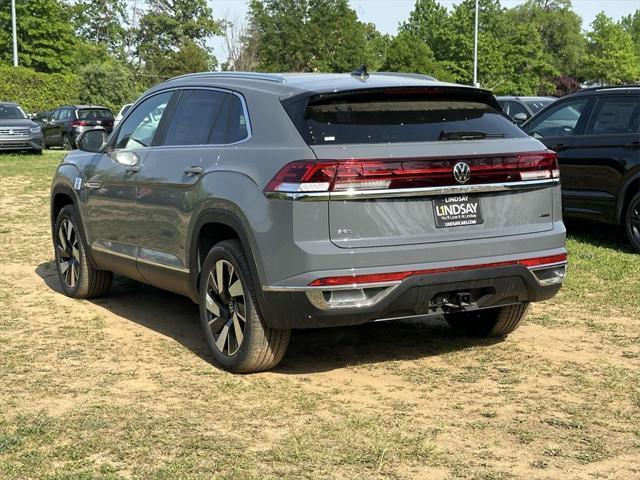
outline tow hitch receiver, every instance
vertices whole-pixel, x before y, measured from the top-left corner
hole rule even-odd
[[[460,309],[472,306],[472,300],[470,292],[459,292],[444,296],[442,304],[445,307],[452,309]]]

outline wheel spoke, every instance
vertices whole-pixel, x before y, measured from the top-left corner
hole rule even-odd
[[[213,298],[207,293],[206,296],[206,309],[216,317],[220,317],[220,308]]]
[[[218,348],[221,352],[224,352],[224,347],[227,341],[229,332],[229,325],[225,324],[218,338],[215,343]]]
[[[57,249],[58,247],[59,254],[61,258],[65,260],[70,258],[68,252],[64,249],[62,245],[58,244]]]
[[[62,274],[64,274],[68,269],[73,262],[72,258],[62,262],[60,262],[60,269]]]
[[[209,327],[211,331],[214,335],[220,331],[227,322],[227,320],[221,317],[217,317],[213,318],[208,321]]]
[[[70,280],[71,280],[69,284],[71,287],[74,287],[76,283],[77,277],[77,268],[76,264],[73,260],[71,263],[70,274]]]
[[[80,261],[80,256],[79,251],[77,247],[78,246],[72,246],[72,252],[73,258],[74,258],[78,261]]]
[[[243,340],[243,333],[242,329],[237,313],[234,313],[233,318],[232,316],[234,330],[236,341],[236,347],[238,347],[242,344]]]
[[[59,233],[58,237],[61,244],[61,246],[66,252],[68,249],[68,247],[66,239],[65,222],[63,222],[60,226],[59,230],[58,234]]]
[[[71,222],[67,221],[66,224],[66,231],[67,235],[65,236],[67,237],[66,239],[68,243],[71,243],[71,238],[73,234],[73,226]]]
[[[224,261],[220,260],[217,261],[215,266],[216,276],[216,281],[217,291],[219,295],[223,295],[224,283]]]
[[[232,298],[236,297],[243,296],[243,291],[242,284],[239,278],[238,276],[238,278],[234,283],[230,285],[229,289],[229,293]]]

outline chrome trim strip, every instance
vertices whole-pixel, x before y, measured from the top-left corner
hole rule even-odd
[[[129,260],[145,264],[156,267],[164,268],[182,273],[188,274],[189,270],[187,268],[183,268],[169,265],[152,261],[138,257],[135,257],[118,252],[96,245],[92,245],[91,249],[99,252]]]
[[[362,283],[342,285],[332,286],[262,286],[262,290],[268,292],[304,292],[316,290],[324,291],[345,290],[372,288],[393,287],[401,284],[403,281],[389,281],[391,282],[368,283]]]
[[[567,268],[568,262],[557,262],[555,263],[532,267],[527,267],[532,274],[537,283],[542,286],[548,286],[563,283],[567,273]],[[545,280],[541,280],[536,274],[537,271],[552,269],[558,267],[562,267],[564,268],[562,276]]]
[[[382,291],[371,297],[365,300],[339,303],[330,303],[325,300],[322,291],[314,290],[307,291],[306,295],[309,301],[317,308],[323,310],[333,310],[351,308],[364,308],[373,306],[379,303],[398,287],[396,284],[395,286],[387,287]],[[351,290],[364,290],[364,288],[356,287],[358,288],[351,288]]]
[[[266,198],[305,201],[343,200],[347,199],[354,200],[377,198],[393,198],[452,195],[481,193],[544,188],[555,185],[559,185],[560,179],[555,179],[534,180],[500,183],[469,185],[461,185],[385,190],[355,190],[324,192],[265,192]]]

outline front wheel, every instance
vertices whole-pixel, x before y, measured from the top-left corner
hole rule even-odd
[[[80,223],[73,205],[66,205],[59,213],[54,226],[54,240],[55,256],[58,275],[65,295],[75,298],[90,298],[102,296],[109,291],[112,279],[112,272],[95,269],[87,259],[85,243],[79,229]]]
[[[67,134],[63,134],[62,137],[62,146],[64,150],[68,151],[73,150],[73,145],[71,141],[71,140]]]
[[[206,258],[201,272],[200,289],[200,313],[201,323],[211,352],[218,363],[226,370],[236,373],[250,373],[271,369],[279,363],[285,354],[290,339],[290,330],[282,330],[270,328],[263,324],[256,307],[254,284],[249,265],[241,246],[237,240],[225,240],[213,247]]]
[[[507,335],[517,329],[526,315],[529,304],[525,302],[517,304],[491,308],[468,312],[458,312],[446,314],[445,319],[456,332],[471,336],[488,337],[502,337]]]
[[[640,252],[640,191],[631,199],[625,215],[625,229],[629,242],[636,251]]]

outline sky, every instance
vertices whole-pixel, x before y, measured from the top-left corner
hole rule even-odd
[[[398,24],[407,19],[414,6],[415,0],[350,0],[350,4],[356,11],[361,21],[374,23],[380,32],[395,35]],[[574,11],[583,18],[583,28],[587,29],[598,13],[602,10],[609,16],[617,20],[624,16],[629,14],[640,8],[640,0],[572,0]],[[247,0],[209,0],[216,18],[244,18],[247,12]],[[226,57],[221,37],[216,37],[211,43],[218,61],[222,63]],[[509,8],[521,3],[525,0],[500,0],[503,6]],[[458,0],[439,0],[440,4],[450,7],[460,2]]]

